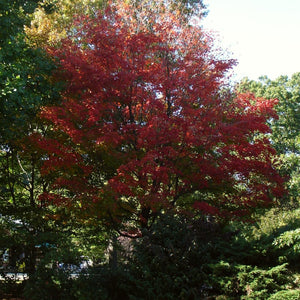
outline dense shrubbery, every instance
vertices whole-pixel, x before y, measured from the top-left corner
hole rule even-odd
[[[271,297],[275,299],[288,299],[299,294],[296,288],[296,278],[287,263],[280,263],[283,251],[274,244],[277,236],[283,237],[285,233],[272,236],[266,227],[261,228],[259,232],[256,225],[246,226],[238,233],[236,228],[223,228],[205,220],[191,221],[186,218],[170,215],[162,215],[153,225],[150,230],[145,231],[143,237],[132,242],[132,249],[130,253],[119,252],[119,263],[117,267],[106,264],[91,268],[76,279],[70,280],[67,273],[62,274],[57,270],[44,270],[29,282],[26,287],[27,295],[31,299],[47,299],[45,295],[60,295],[66,299],[204,299],[209,296],[213,299],[267,299]],[[295,253],[287,252],[286,261],[295,259]]]
[[[145,299],[290,299],[298,299],[300,292],[299,287],[299,257],[297,229],[300,218],[299,210],[288,212],[273,210],[260,217],[255,224],[232,224],[226,227],[201,218],[197,220],[171,214],[163,214],[158,217],[150,229],[143,231],[143,237],[131,241],[130,250],[122,248],[122,242],[115,246],[118,258],[118,265],[104,261],[81,272],[78,277],[72,277],[70,269],[61,269],[52,263],[55,259],[55,254],[46,258],[31,278],[22,285],[18,285],[20,295],[24,286],[23,295],[28,299]],[[6,296],[13,288],[12,283],[5,284],[6,291]]]
[[[30,278],[26,284],[24,291],[24,296],[28,299],[34,300],[61,299],[71,299],[71,289],[73,282],[70,276],[70,272],[56,268],[39,268]]]
[[[91,270],[91,274],[79,280],[81,284],[76,287],[84,289],[77,293],[87,296],[100,299],[118,299],[122,294],[122,299],[203,299],[207,297],[222,299],[267,299],[272,296],[275,300],[280,295],[290,295],[286,297],[297,294],[295,278],[287,263],[280,263],[282,252],[274,243],[276,236],[284,236],[281,234],[272,236],[263,225],[266,217],[262,217],[260,232],[255,225],[244,226],[238,234],[236,228],[224,228],[202,220],[191,222],[186,219],[175,216],[162,215],[149,231],[144,231],[144,237],[133,242],[133,251],[127,259],[120,263],[117,270],[111,270],[106,266]],[[295,252],[285,258],[287,262],[294,259]],[[274,215],[269,214],[269,226]],[[297,210],[294,215],[296,221]]]

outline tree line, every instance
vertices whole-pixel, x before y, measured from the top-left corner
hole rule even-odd
[[[203,299],[208,296],[223,299],[266,299],[270,297],[297,297],[297,268],[291,268],[299,254],[299,106],[299,73],[274,80],[263,77],[256,81],[245,78],[233,88],[227,75],[236,62],[221,51],[216,53],[213,38],[199,25],[208,11],[202,1],[126,1],[122,2],[53,0],[35,1],[1,1],[0,72],[0,141],[1,145],[0,160],[1,185],[0,252],[9,254],[9,261],[2,259],[3,277],[8,270],[27,272],[29,279],[21,283],[2,280],[3,297],[12,293],[32,299],[121,299],[175,299]],[[76,269],[76,278],[71,278],[72,268],[60,268],[59,264],[79,266],[84,260],[94,264],[85,270]]]

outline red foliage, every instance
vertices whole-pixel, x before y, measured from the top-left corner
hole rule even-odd
[[[55,172],[59,175],[54,187],[64,188],[64,194],[72,193],[71,201],[83,201],[82,205],[92,205],[100,211],[109,211],[112,216],[120,216],[124,212],[137,215],[142,223],[162,208],[189,205],[206,213],[220,216],[239,215],[251,212],[251,208],[271,203],[274,196],[279,197],[283,192],[282,181],[272,164],[273,149],[267,139],[259,137],[258,133],[266,133],[270,130],[266,124],[267,118],[276,117],[272,108],[276,101],[255,98],[249,94],[237,95],[235,99],[220,92],[226,73],[233,65],[234,61],[218,58],[211,49],[213,41],[200,28],[180,25],[172,16],[162,16],[160,20],[138,28],[136,23],[129,21],[130,11],[128,6],[128,15],[122,15],[111,8],[95,19],[80,18],[75,35],[63,41],[61,48],[48,50],[61,61],[61,76],[68,83],[61,106],[45,107],[40,115],[54,126],[53,135],[55,140],[39,139],[39,145],[49,154],[43,168],[44,173]]]

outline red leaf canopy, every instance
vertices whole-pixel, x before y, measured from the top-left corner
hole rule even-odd
[[[40,147],[49,155],[43,167],[44,174],[55,178],[52,188],[73,206],[91,207],[98,216],[108,214],[114,218],[120,218],[126,215],[135,216],[144,226],[151,217],[161,210],[175,207],[179,209],[198,209],[203,213],[223,217],[244,215],[250,213],[254,207],[267,205],[283,193],[282,180],[275,170],[272,158],[274,151],[267,139],[262,137],[261,133],[267,133],[270,129],[265,125],[268,118],[276,117],[272,108],[276,101],[255,98],[249,94],[233,96],[224,90],[225,75],[235,62],[224,59],[212,50],[213,40],[198,27],[181,25],[171,16],[164,16],[152,23],[150,16],[145,27],[130,18],[130,7],[125,16],[110,8],[96,18],[80,18],[75,34],[64,41],[59,49],[51,50],[52,55],[59,59],[61,67],[60,78],[67,83],[61,106],[43,108],[42,117],[53,125],[53,138],[36,137]],[[53,199],[53,192],[42,194],[43,199]]]

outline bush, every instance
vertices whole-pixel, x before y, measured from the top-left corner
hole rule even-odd
[[[206,296],[211,287],[206,284],[207,275],[203,270],[203,266],[207,263],[211,261],[214,250],[212,240],[219,235],[219,228],[200,219],[193,222],[187,218],[181,216],[164,214],[160,216],[153,225],[150,230],[145,230],[142,238],[134,242],[134,250],[128,266],[132,277],[136,278],[137,284],[136,295],[137,299],[200,299]]]
[[[269,299],[270,300],[299,300],[300,298],[300,290],[284,290],[272,295]]]
[[[70,291],[72,288],[72,280],[70,276],[70,272],[62,269],[54,268],[43,268],[39,267],[26,283],[24,290],[24,295],[26,299],[35,300],[45,300],[66,299],[70,300],[75,298],[71,296]]]
[[[73,286],[72,290],[72,294],[76,299],[81,300],[91,299],[96,300],[116,300],[123,299],[121,300],[133,299],[132,296],[136,283],[132,281],[129,273],[122,268],[115,269],[111,269],[108,265],[98,267],[90,268],[87,273],[81,273],[78,279],[75,280]]]
[[[144,230],[141,238],[131,241],[130,246],[125,253],[121,251],[122,245],[114,245],[118,250],[119,259],[118,264],[110,264],[106,262],[101,265],[89,268],[77,278],[71,279],[68,272],[64,270],[46,268],[46,262],[37,271],[26,284],[25,293],[28,299],[77,299],[81,300],[90,299],[108,300],[177,299],[267,299],[271,297],[296,297],[297,291],[291,289],[295,286],[293,273],[289,270],[287,263],[278,265],[278,260],[283,259],[282,252],[287,250],[279,248],[274,243],[275,237],[281,238],[285,237],[284,241],[293,241],[292,245],[298,244],[298,237],[288,235],[289,239],[285,235],[286,229],[291,227],[280,228],[276,231],[260,233],[254,230],[254,225],[247,226],[239,224],[237,228],[231,227],[223,228],[215,223],[206,221],[204,218],[192,219],[174,214],[163,214],[158,216],[151,228]],[[54,257],[50,257],[50,261],[54,262]],[[290,261],[288,255],[285,260]]]
[[[250,270],[249,266],[243,266],[239,267],[238,279],[241,289],[247,292],[247,297],[244,297],[244,299],[266,299],[275,292],[280,291],[286,289],[288,284],[292,282],[291,272],[287,268],[287,264],[283,264],[266,270],[255,267],[251,270]]]
[[[149,299],[201,299],[207,295],[211,287],[206,284],[206,279],[209,275],[203,271],[203,267],[206,263],[211,261],[211,255],[215,250],[212,241],[215,236],[219,235],[218,229],[213,226],[209,226],[200,220],[192,222],[186,218],[173,215],[160,215],[151,228],[143,231],[143,237],[132,242],[132,251],[128,253],[127,258],[122,260],[116,268],[112,268],[108,265],[100,266],[96,268],[90,268],[87,274],[83,274],[75,283],[73,295],[76,295],[76,299],[130,299],[134,300]]]

